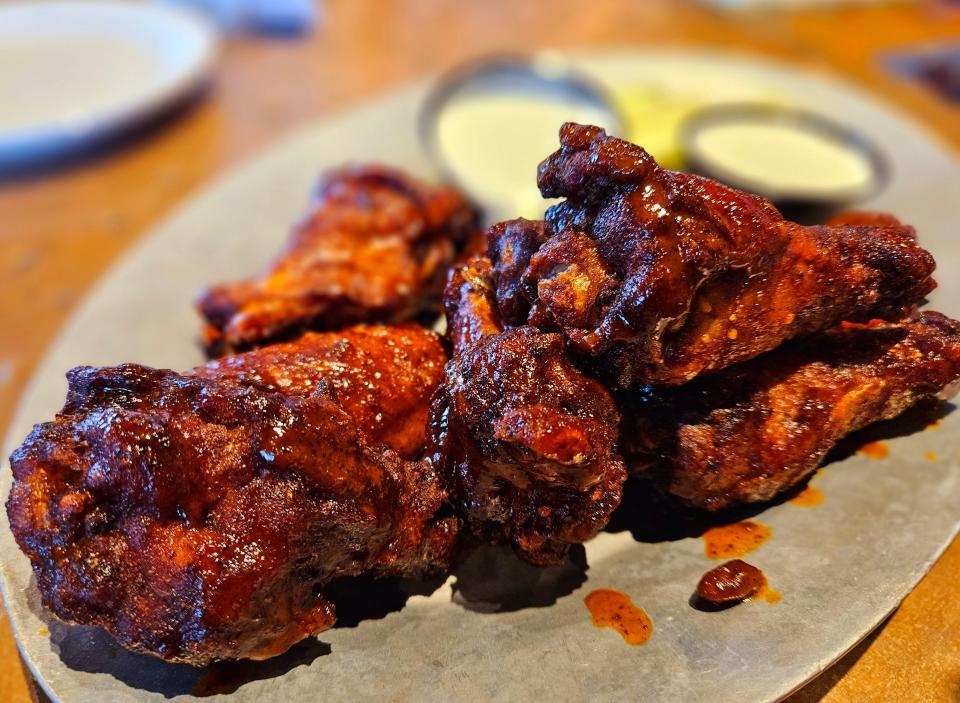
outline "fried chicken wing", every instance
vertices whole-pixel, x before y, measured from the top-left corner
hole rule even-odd
[[[469,246],[477,231],[477,214],[460,192],[450,187],[431,187],[395,170],[382,167],[346,167],[328,174],[319,186],[311,210],[294,231],[288,247],[262,275],[251,280],[216,285],[203,292],[196,304],[207,323],[204,340],[212,354],[246,349],[283,338],[289,338],[306,329],[330,330],[361,322],[394,322],[410,319],[434,306],[439,311],[438,301],[446,270],[462,248]]]
[[[446,369],[446,380],[435,397],[433,412],[434,461],[447,478],[451,499],[471,532],[489,540],[511,542],[520,556],[535,564],[559,563],[570,544],[582,542],[596,535],[619,503],[626,469],[616,448],[619,415],[606,388],[577,370],[566,355],[562,337],[526,327],[503,331],[490,282],[490,262],[484,258],[453,271],[444,296],[454,354]]]
[[[131,364],[112,368],[77,368],[70,372],[68,401],[54,421],[38,425],[10,459],[15,480],[7,505],[11,530],[32,564],[45,605],[64,620],[104,627],[127,648],[198,666],[221,658],[268,658],[335,623],[334,606],[323,597],[323,587],[336,578],[361,574],[409,576],[449,566],[458,522],[438,515],[447,495],[430,462],[408,462],[380,441],[411,455],[422,450],[427,400],[437,381],[444,355],[432,333],[409,329],[358,328],[338,339],[333,335],[308,335],[298,342],[222,360],[183,375]]]
[[[701,177],[661,169],[642,148],[607,135],[599,128],[567,123],[561,130],[561,148],[540,165],[538,181],[543,196],[567,198],[547,211],[545,226],[524,222],[506,223],[492,230],[489,251],[506,322],[562,332],[574,351],[619,388],[641,383],[681,384],[704,372],[725,367],[773,349],[785,340],[827,328],[845,319],[900,318],[932,289],[933,258],[917,245],[913,229],[891,221],[869,220],[870,224],[805,227],[785,220],[768,201]]]
[[[826,225],[860,225],[881,227],[885,226],[894,227],[899,227],[904,226],[902,222],[892,214],[883,212],[850,210],[838,213],[827,220]]]
[[[753,360],[701,378],[683,387],[648,388],[627,394],[620,406],[624,415],[622,446],[632,472],[643,475],[693,506],[714,511],[741,502],[765,501],[809,475],[841,437],[876,421],[893,418],[922,399],[936,396],[960,379],[960,323],[935,312],[924,312],[915,319],[900,323],[849,324],[782,347]]]
[[[220,358],[190,372],[203,378],[231,380],[267,391],[299,396],[309,396],[321,385],[332,391],[371,444],[384,443],[406,458],[416,458],[425,448],[430,399],[443,377],[443,367],[448,357],[435,333],[413,326],[361,325],[336,332],[307,333],[294,342],[272,345],[244,353]]]

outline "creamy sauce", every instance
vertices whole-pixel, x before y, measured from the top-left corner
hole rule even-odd
[[[808,485],[795,496],[789,500],[790,503],[801,507],[814,507],[821,504],[824,500],[824,494],[818,489],[812,486]]]
[[[591,615],[592,623],[597,628],[609,627],[617,631],[627,643],[635,646],[644,644],[651,636],[653,629],[652,622],[646,612],[634,604],[627,595],[613,589],[596,589],[586,596],[584,602]]]
[[[872,182],[874,170],[872,163],[865,154],[817,132],[786,124],[744,122],[736,124],[719,124],[706,126],[694,135],[693,146],[707,163],[733,178],[744,181],[733,185],[754,186],[772,194],[825,196],[863,190]]]
[[[537,168],[540,162],[558,148],[558,134],[561,124],[567,121],[604,125],[609,122],[609,116],[601,109],[581,101],[547,93],[500,91],[466,95],[448,103],[439,116],[437,127],[437,144],[447,164],[463,187],[490,209],[493,217],[518,216],[541,218],[548,202],[543,200],[536,185]]]
[[[857,450],[859,454],[875,459],[884,459],[888,457],[889,453],[889,448],[883,441],[874,441],[863,445]]]
[[[753,521],[743,521],[737,523],[711,528],[703,533],[704,549],[706,556],[712,559],[728,559],[740,557],[753,551],[769,539],[772,533],[770,528]]]

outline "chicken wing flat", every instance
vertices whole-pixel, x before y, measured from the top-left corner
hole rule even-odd
[[[361,325],[336,332],[307,333],[294,342],[277,344],[215,360],[190,372],[203,378],[230,380],[266,391],[308,397],[320,386],[332,391],[371,444],[385,444],[406,458],[416,458],[425,449],[430,399],[443,377],[443,367],[448,357],[435,333],[413,326]]]
[[[840,438],[875,421],[893,418],[922,399],[936,396],[960,379],[960,323],[935,312],[925,312],[912,320],[900,323],[849,324],[782,347],[756,359],[697,380],[686,386],[651,388],[629,393],[621,405],[624,416],[622,447],[632,471],[650,479],[694,507],[716,510],[742,502],[766,501],[810,475]]]
[[[833,326],[845,319],[900,318],[933,288],[934,259],[918,246],[912,228],[890,222],[806,227],[785,220],[767,200],[700,177],[662,169],[642,148],[606,135],[600,128],[567,123],[561,130],[561,148],[540,165],[538,181],[543,196],[567,198],[548,210],[544,225],[520,221],[494,227],[489,251],[506,322],[562,332],[576,354],[620,388],[642,383],[681,384],[706,371],[723,368],[770,350],[786,340]]]
[[[570,544],[582,542],[597,534],[620,501],[626,470],[616,447],[619,417],[611,396],[604,387],[575,368],[565,352],[563,337],[524,327],[504,331],[500,325],[490,278],[490,262],[484,258],[453,271],[444,296],[454,354],[446,369],[446,381],[435,396],[433,412],[434,461],[447,478],[451,500],[473,534],[489,540],[510,542],[521,557],[537,565],[561,562]]]
[[[382,167],[363,166],[342,168],[327,175],[320,185],[309,213],[296,228],[286,249],[264,274],[251,280],[215,285],[198,297],[197,307],[206,321],[205,343],[212,354],[246,349],[293,336],[306,329],[334,329],[361,322],[394,322],[410,319],[434,306],[439,311],[438,301],[447,267],[453,262],[459,250],[468,245],[477,231],[477,213],[457,190],[450,187],[434,187],[418,182],[399,171]]]
[[[412,455],[423,442],[424,428],[414,426],[424,410],[443,356],[430,332],[400,331],[388,339],[413,341],[394,350],[377,329],[353,330],[339,347],[330,335],[310,335],[296,344],[227,359],[184,375],[130,364],[111,368],[80,367],[70,372],[67,402],[54,421],[38,425],[10,459],[15,480],[7,505],[11,530],[31,562],[44,603],[63,620],[103,627],[128,648],[196,666],[223,658],[268,658],[335,623],[334,606],[323,597],[323,586],[336,578],[361,574],[407,576],[446,568],[452,555],[458,521],[438,516],[447,493],[429,461],[409,462],[379,441],[390,443]],[[381,375],[386,390],[371,390],[363,379]],[[383,420],[364,404],[386,399]],[[345,371],[338,366],[359,363],[360,370]],[[411,368],[422,360],[430,370]],[[384,364],[371,372],[374,358]]]

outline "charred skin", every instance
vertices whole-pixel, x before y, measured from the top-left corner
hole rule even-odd
[[[334,606],[323,597],[323,586],[336,578],[361,574],[409,576],[448,568],[456,535],[456,519],[436,517],[447,496],[441,481],[428,462],[409,462],[381,443],[372,444],[349,411],[362,397],[337,381],[357,379],[350,374],[325,378],[320,365],[291,366],[292,393],[278,392],[284,366],[299,354],[328,348],[324,361],[364,358],[359,349],[335,351],[314,337],[299,350],[271,351],[183,375],[131,364],[110,368],[79,367],[70,372],[67,403],[54,421],[38,425],[11,458],[14,483],[7,505],[12,532],[32,564],[45,605],[66,621],[103,627],[127,648],[198,666],[220,659],[268,658],[335,623]],[[411,447],[412,431],[395,422],[367,427],[380,440]],[[426,398],[409,398],[391,411],[425,412]],[[355,331],[355,343],[375,331]],[[416,388],[416,394],[428,395],[433,388]],[[388,388],[390,368],[382,368]]]
[[[619,417],[609,393],[603,386],[578,371],[566,355],[562,338],[526,327],[504,331],[500,326],[490,284],[490,263],[481,258],[453,272],[444,296],[454,352],[453,359],[446,365],[446,380],[434,399],[432,432],[434,440],[433,460],[441,467],[455,505],[470,531],[486,540],[511,542],[520,556],[536,565],[561,562],[569,545],[585,541],[600,531],[620,501],[625,469],[616,447]]]
[[[921,400],[935,397],[960,379],[960,323],[935,312],[924,312],[915,319],[899,323],[849,324],[782,347],[756,359],[679,387],[653,387],[623,394],[620,405],[624,418],[621,446],[633,473],[644,477],[694,507],[715,511],[739,503],[767,501],[812,473],[840,438],[873,422],[893,418]]]
[[[769,351],[785,341],[834,326],[844,320],[899,319],[933,288],[934,259],[917,244],[914,230],[890,218],[852,218],[855,223],[805,227],[785,220],[769,201],[704,178],[662,169],[642,148],[607,135],[599,128],[568,123],[561,129],[561,148],[540,165],[538,182],[543,196],[567,199],[548,210],[544,225],[517,220],[494,227],[489,246],[495,285],[507,322],[562,333],[575,353],[613,385],[622,388],[644,383],[682,384],[705,372],[720,369]]]
[[[437,308],[446,271],[465,247],[473,246],[478,231],[476,211],[455,188],[426,186],[397,170],[373,166],[353,166],[330,172],[321,183],[309,212],[295,228],[286,249],[261,275],[249,280],[212,286],[199,296],[196,306],[206,322],[205,341],[211,355],[244,350],[270,342],[293,338],[305,330],[329,330],[364,322],[400,322]]]

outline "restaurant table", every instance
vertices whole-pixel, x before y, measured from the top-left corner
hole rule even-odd
[[[88,288],[132,245],[183,200],[289,130],[348,108],[367,98],[489,52],[600,47],[677,47],[718,48],[767,57],[843,76],[904,111],[938,135],[947,148],[960,149],[960,110],[927,89],[890,75],[881,65],[877,55],[888,50],[960,39],[960,12],[948,3],[899,3],[789,10],[722,11],[711,6],[673,0],[584,0],[445,2],[438,0],[374,1],[330,0],[322,4],[323,19],[313,31],[298,37],[233,36],[226,39],[214,80],[206,93],[186,107],[96,153],[60,167],[0,181],[0,365],[0,429],[8,425],[18,399],[36,363]],[[956,541],[886,623],[829,670],[789,699],[793,703],[816,701],[959,701],[960,685],[960,541]],[[18,703],[44,697],[20,662],[5,614],[0,622],[0,701]]]

